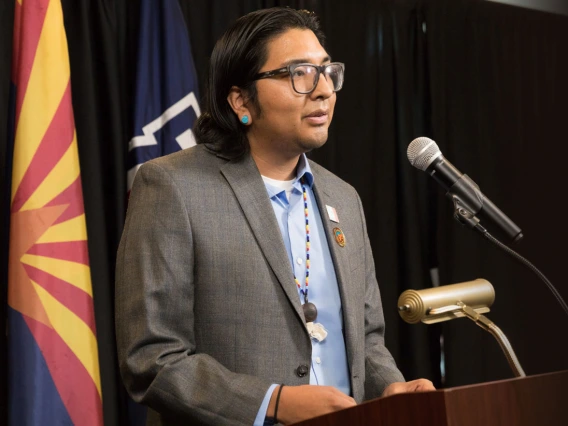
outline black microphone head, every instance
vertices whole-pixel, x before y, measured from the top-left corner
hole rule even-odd
[[[425,171],[435,159],[441,156],[442,154],[437,144],[432,140],[426,137],[420,137],[413,140],[409,145],[407,151],[407,156],[410,163],[415,167],[421,170]]]

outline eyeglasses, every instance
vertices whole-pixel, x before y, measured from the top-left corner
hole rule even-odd
[[[331,89],[335,92],[339,91],[342,87],[344,79],[344,71],[345,67],[343,63],[337,62],[333,62],[328,64],[319,66],[307,63],[293,64],[287,66],[279,69],[263,72],[254,76],[253,81],[260,79],[269,78],[287,73],[290,75],[293,89],[300,94],[308,94],[314,91],[319,81],[320,74],[324,74],[325,79]]]

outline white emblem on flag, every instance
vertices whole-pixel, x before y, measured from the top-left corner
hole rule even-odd
[[[192,91],[166,110],[164,113],[143,127],[144,136],[137,136],[131,139],[129,143],[129,151],[138,147],[153,145],[158,145],[158,141],[155,137],[155,133],[163,127],[170,120],[180,114],[186,109],[192,107],[195,113],[198,118],[200,114],[200,108],[195,95]],[[195,139],[190,128],[175,139],[183,150],[196,144]]]

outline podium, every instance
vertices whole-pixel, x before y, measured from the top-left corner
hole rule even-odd
[[[357,406],[294,424],[294,426],[354,426],[361,425],[394,426],[402,425],[415,426],[527,426],[568,425],[568,370],[557,372],[451,388],[429,392],[400,394],[368,401]]]

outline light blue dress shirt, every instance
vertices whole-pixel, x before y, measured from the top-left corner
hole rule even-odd
[[[306,157],[302,155],[298,164],[296,177],[288,200],[285,190],[272,185],[265,180],[265,185],[273,207],[294,274],[304,289],[305,284],[306,270],[306,233],[303,195],[301,179],[304,178],[307,199],[310,236],[310,260],[308,294],[310,302],[316,305],[318,312],[316,323],[321,323],[329,333],[321,343],[312,338],[312,359],[309,384],[314,385],[325,385],[335,387],[346,394],[351,395],[350,380],[343,329],[343,320],[340,294],[334,267],[323,226],[322,218],[313,191],[313,176]],[[263,426],[269,402],[276,385],[272,385],[268,390],[255,421],[254,426]],[[298,289],[299,300],[304,304],[304,299]],[[325,212],[325,206],[320,206],[321,210]],[[296,285],[292,280],[289,285]]]

